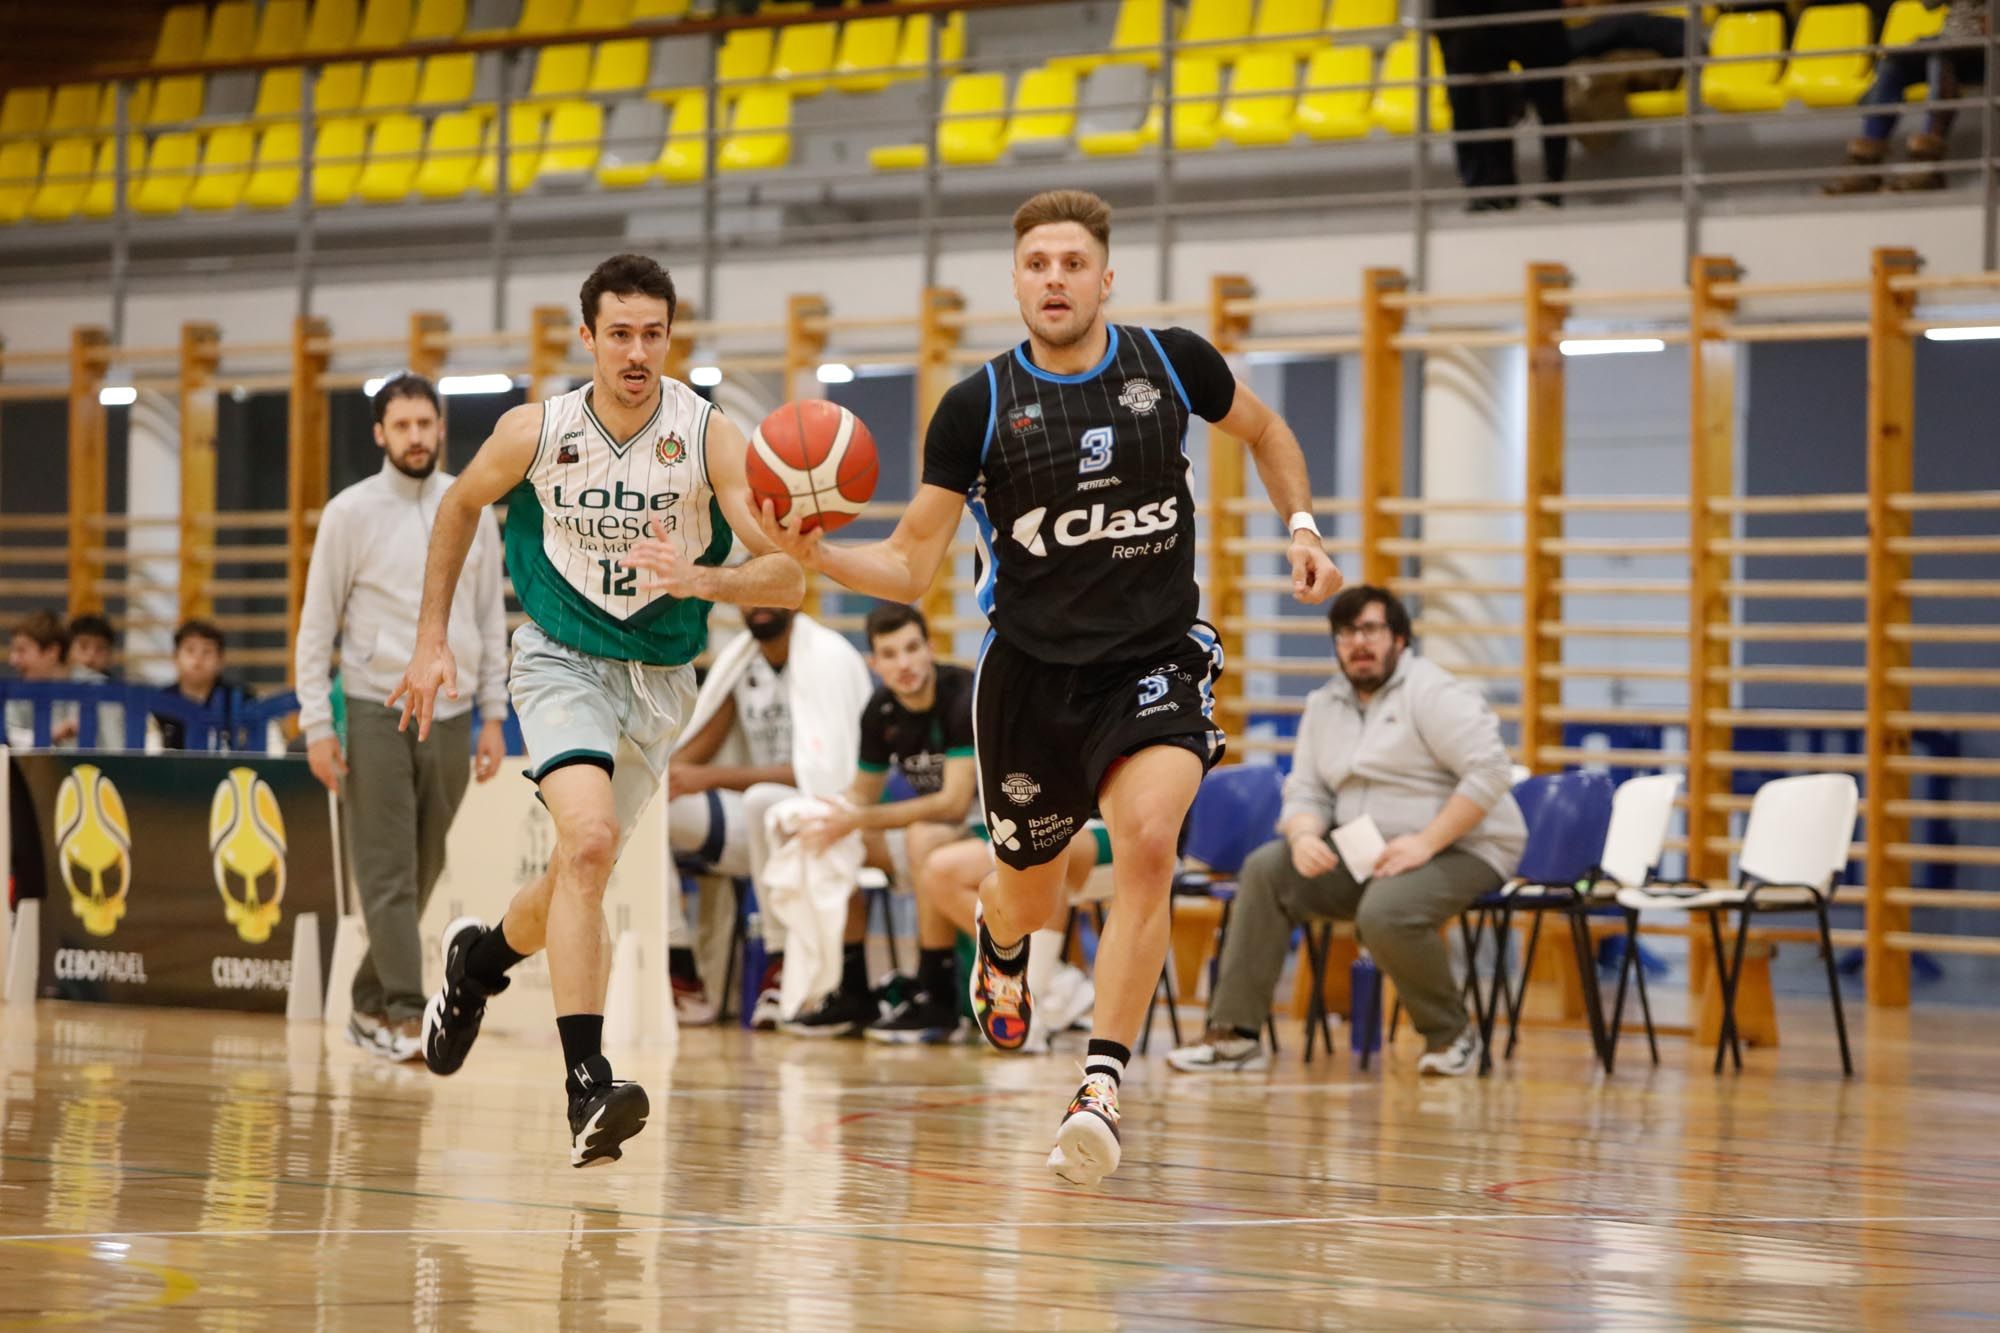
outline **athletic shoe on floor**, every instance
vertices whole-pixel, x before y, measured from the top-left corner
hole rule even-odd
[[[951,996],[932,997],[926,991],[913,993],[868,1027],[864,1034],[868,1040],[889,1044],[946,1044],[957,1036],[961,1019],[954,1000]]]
[[[1476,1074],[1480,1068],[1483,1045],[1476,1025],[1469,1021],[1465,1028],[1451,1044],[1442,1050],[1426,1052],[1418,1061],[1419,1074],[1447,1077],[1459,1077]]]
[[[569,1083],[569,1120],[572,1136],[572,1166],[578,1168],[617,1160],[623,1155],[619,1145],[643,1129],[650,1109],[645,1091],[635,1082],[612,1079],[609,1062],[601,1056],[592,1056],[572,1071]]]
[[[1087,1076],[1073,1099],[1058,1132],[1056,1144],[1048,1159],[1048,1166],[1063,1180],[1083,1186],[1094,1186],[1116,1169],[1122,1156],[1119,1135],[1118,1084],[1109,1073],[1100,1071]]]
[[[1022,953],[1016,961],[1019,971],[1012,974],[1001,970],[1000,962],[993,952],[993,941],[984,923],[983,912],[976,909],[977,942],[970,986],[970,996],[976,1022],[989,1044],[1005,1053],[1019,1051],[1027,1041],[1034,1007],[1026,982],[1026,951],[1030,943],[1024,936]]]
[[[1237,1071],[1244,1072],[1262,1071],[1269,1067],[1269,1059],[1258,1038],[1245,1038],[1230,1030],[1210,1028],[1199,1043],[1179,1048],[1169,1052],[1166,1058],[1170,1067],[1181,1072],[1200,1073]]]
[[[683,1027],[697,1027],[711,1025],[717,1020],[718,1007],[708,996],[703,982],[697,977],[670,976],[677,1024]]]
[[[1094,1007],[1094,985],[1088,976],[1074,966],[1063,964],[1057,968],[1041,996],[1035,1001],[1028,1040],[1022,1049],[1036,1053],[1049,1053],[1055,1037],[1076,1027],[1079,1021],[1088,1018]]]
[[[767,964],[752,1011],[750,1026],[753,1030],[762,1031],[775,1030],[782,1018],[782,960]]]
[[[449,1075],[460,1069],[479,1031],[488,996],[505,990],[510,980],[503,977],[498,985],[488,986],[466,974],[466,957],[486,926],[476,916],[456,918],[447,925],[443,935],[444,980],[438,993],[432,996],[424,1012],[421,1033],[422,1056],[430,1071],[439,1075]]]
[[[383,1051],[385,1058],[398,1063],[424,1061],[424,1041],[423,1022],[420,1017],[413,1016],[408,1018],[388,1022],[383,1029],[386,1044]]]
[[[346,1028],[346,1036],[351,1043],[369,1054],[387,1057],[388,1049],[386,1016],[378,1014],[357,1011],[352,1011]]]
[[[881,1016],[881,1010],[870,992],[855,994],[836,989],[796,1018],[781,1022],[781,1029],[791,1035],[807,1037],[858,1037],[865,1028]]]

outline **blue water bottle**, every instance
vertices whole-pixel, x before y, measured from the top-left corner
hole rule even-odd
[[[1366,1071],[1372,1055],[1379,1050],[1382,1042],[1381,985],[1380,971],[1366,948],[1361,948],[1350,967],[1350,1043],[1358,1067]]]

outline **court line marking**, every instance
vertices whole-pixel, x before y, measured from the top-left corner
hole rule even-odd
[[[1561,1222],[1664,1228],[1693,1226],[1726,1230],[1736,1226],[1878,1225],[1936,1223],[2000,1224],[2000,1216],[1733,1217],[1725,1224],[1718,1219],[1695,1215],[1640,1220],[1612,1214],[1583,1213],[1477,1214],[1347,1214],[1310,1217],[1106,1221],[1096,1220],[869,1222],[857,1218],[835,1223],[696,1223],[632,1226],[588,1226],[584,1234],[852,1234],[858,1230],[868,1232],[978,1230],[1145,1230],[1310,1227],[1314,1226]],[[142,1239],[235,1239],[295,1236],[573,1236],[576,1226],[555,1227],[265,1228],[238,1230],[121,1231],[0,1236],[0,1244],[36,1244],[59,1241]]]

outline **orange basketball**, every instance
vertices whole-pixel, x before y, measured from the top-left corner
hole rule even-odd
[[[875,445],[867,428],[851,411],[824,399],[811,399],[785,404],[766,417],[750,439],[746,464],[748,485],[755,502],[771,501],[780,524],[800,532],[831,531],[851,521],[871,498],[880,472]]]

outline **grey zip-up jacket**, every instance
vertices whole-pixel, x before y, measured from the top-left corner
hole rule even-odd
[[[1309,812],[1324,831],[1369,814],[1387,840],[1422,831],[1456,792],[1487,810],[1484,820],[1453,845],[1476,856],[1507,878],[1515,872],[1527,838],[1524,819],[1511,794],[1511,763],[1500,737],[1498,720],[1479,692],[1440,667],[1406,650],[1390,678],[1362,710],[1349,681],[1340,673],[1309,695],[1298,734],[1292,772],[1285,783],[1282,819]]]

